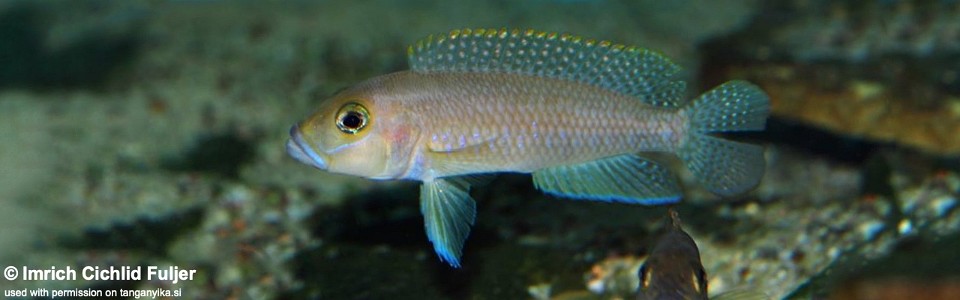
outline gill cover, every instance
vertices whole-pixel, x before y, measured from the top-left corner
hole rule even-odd
[[[390,145],[384,134],[383,126],[379,126],[377,119],[378,106],[367,98],[351,95],[338,95],[324,103],[318,111],[299,126],[299,137],[294,136],[291,140],[302,140],[305,146],[313,150],[318,158],[322,159],[327,170],[332,172],[374,178],[383,178],[390,160]]]

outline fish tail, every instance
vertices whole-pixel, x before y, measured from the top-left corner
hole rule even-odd
[[[690,120],[686,136],[682,138],[678,150],[678,155],[685,164],[704,186],[713,192],[723,196],[736,195],[752,188],[758,184],[763,174],[765,166],[762,146],[737,142],[708,135],[715,132],[746,131],[763,130],[769,111],[769,98],[759,87],[744,81],[735,80],[723,84],[705,93],[696,99],[681,112]]]

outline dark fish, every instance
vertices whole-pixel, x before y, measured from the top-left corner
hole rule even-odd
[[[667,232],[657,242],[639,272],[640,284],[637,295],[638,300],[653,300],[708,299],[707,275],[702,265],[698,248],[694,240],[682,229],[678,215],[674,210],[669,210],[670,225]],[[767,299],[766,295],[758,292],[738,290],[722,294],[712,298],[729,300],[734,299]]]
[[[669,215],[671,222],[668,231],[658,240],[643,266],[640,269],[640,286],[637,299],[707,299],[707,284],[706,273],[701,263],[698,247],[694,241],[681,227],[677,213],[671,209]]]

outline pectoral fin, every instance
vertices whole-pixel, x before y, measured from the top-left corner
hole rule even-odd
[[[645,159],[637,155],[630,154],[606,158],[581,164],[552,167],[533,172],[534,185],[539,189],[550,194],[573,198],[604,201],[614,201],[650,205],[673,203],[679,200],[681,193],[674,177],[668,170],[653,161]]]
[[[460,258],[462,254],[462,248],[466,239],[475,220],[476,208],[474,200],[469,195],[469,186],[466,182],[455,179],[437,179],[432,181],[424,182],[421,188],[421,211],[424,217],[426,233],[436,252],[442,260],[456,268],[460,266]]]

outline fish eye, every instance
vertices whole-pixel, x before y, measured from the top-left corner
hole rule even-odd
[[[691,278],[693,285],[697,293],[703,293],[703,291],[701,291],[701,287],[704,283],[706,279],[706,274],[705,272],[702,268],[695,271],[693,271]]]
[[[641,266],[640,272],[640,276],[641,284],[644,288],[648,288],[650,284],[650,277],[648,268],[646,264],[645,264]]]
[[[350,102],[341,107],[337,114],[336,121],[336,125],[342,132],[350,134],[355,134],[361,130],[368,124],[369,114],[365,107],[355,102]]]

